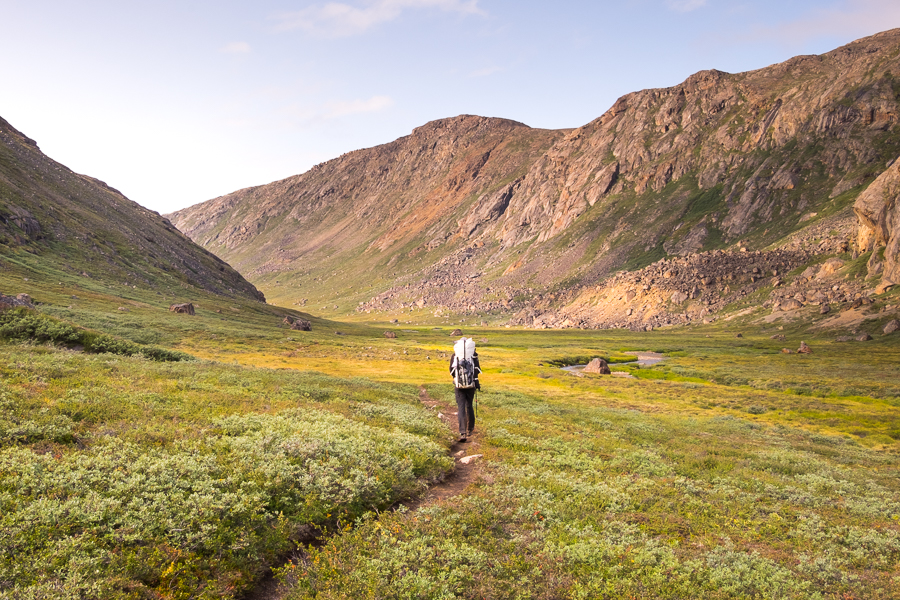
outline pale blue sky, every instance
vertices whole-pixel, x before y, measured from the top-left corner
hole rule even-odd
[[[760,68],[798,54],[823,53],[852,40],[900,25],[900,0],[625,0],[618,2],[475,0],[274,0],[240,1],[0,0],[0,116],[37,141],[45,153],[76,171],[97,177],[153,211],[168,212],[242,188],[297,174],[345,152],[392,141],[431,120],[463,114],[505,117],[543,128],[578,127],[603,114],[620,95],[643,88],[673,86],[698,70],[712,68],[733,72]]]

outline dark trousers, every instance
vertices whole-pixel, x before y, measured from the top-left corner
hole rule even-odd
[[[464,434],[473,430],[475,425],[475,416],[473,407],[473,403],[476,391],[475,388],[455,388],[455,395],[458,411],[458,421],[460,434]]]

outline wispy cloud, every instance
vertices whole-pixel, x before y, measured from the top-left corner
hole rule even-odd
[[[321,123],[327,121],[360,114],[374,113],[388,109],[394,105],[393,99],[388,96],[379,95],[366,99],[360,99],[341,101],[329,101],[321,104],[299,103],[284,105],[276,111],[288,122],[296,125]]]
[[[490,66],[492,67],[487,67],[476,70],[469,73],[469,77],[476,78],[489,76],[498,72],[502,71],[502,69],[495,66]]]
[[[434,9],[466,15],[471,14],[484,14],[478,6],[478,0],[370,0],[361,7],[338,2],[330,2],[305,8],[299,11],[282,14],[276,17],[278,22],[277,29],[282,31],[301,30],[324,37],[346,37],[360,34],[375,26],[397,19],[404,11],[416,9]]]
[[[232,42],[223,47],[219,49],[220,52],[228,54],[245,54],[250,52],[251,50],[249,43],[245,42]]]
[[[831,36],[837,36],[843,38],[847,36],[860,37],[900,26],[900,4],[895,0],[843,0],[816,8],[796,20],[765,27],[759,27],[753,30],[744,39],[749,41],[770,40],[790,46],[800,46],[813,39]]]
[[[693,11],[706,5],[707,0],[666,0],[665,3],[668,8],[677,12],[682,12],[684,13]]]
[[[374,96],[366,100],[358,100],[334,102],[327,104],[324,111],[321,116],[328,119],[341,117],[355,114],[377,112],[388,108],[394,105],[394,101],[389,96]]]

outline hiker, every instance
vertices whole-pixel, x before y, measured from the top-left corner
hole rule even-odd
[[[463,337],[454,344],[454,353],[450,361],[450,371],[454,381],[456,402],[458,408],[459,442],[465,442],[472,433],[475,425],[475,417],[473,405],[476,390],[480,390],[480,383],[478,377],[481,372],[478,355],[475,349],[475,344],[472,339]]]

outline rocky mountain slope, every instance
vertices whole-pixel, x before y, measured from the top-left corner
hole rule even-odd
[[[606,315],[595,298],[612,296],[616,272],[646,268],[665,274],[674,265],[696,277],[721,278],[748,270],[785,272],[818,255],[849,250],[858,229],[851,207],[859,194],[900,154],[900,72],[900,29],[860,40],[821,56],[804,56],[748,73],[699,72],[673,88],[644,90],[623,96],[601,117],[575,130],[539,131],[511,121],[465,116],[433,122],[390,144],[349,153],[287,180],[236,192],[171,214],[172,222],[198,243],[228,260],[281,304],[307,304],[328,313],[415,310],[492,313],[526,323],[545,313],[553,326],[575,323],[591,326],[652,324],[646,314]],[[666,287],[657,323],[674,322],[715,311],[724,301],[720,298],[693,311],[671,300],[674,293],[696,295],[694,281],[686,289]],[[736,287],[721,282],[720,297]],[[784,249],[765,258],[755,253]]]
[[[40,256],[42,266],[88,278],[103,279],[131,285],[151,285],[165,292],[194,287],[225,295],[245,297],[264,301],[264,296],[236,271],[216,256],[195,244],[163,217],[138,205],[104,183],[93,178],[75,173],[44,155],[35,143],[0,117],[0,262],[13,260],[25,253]]]

